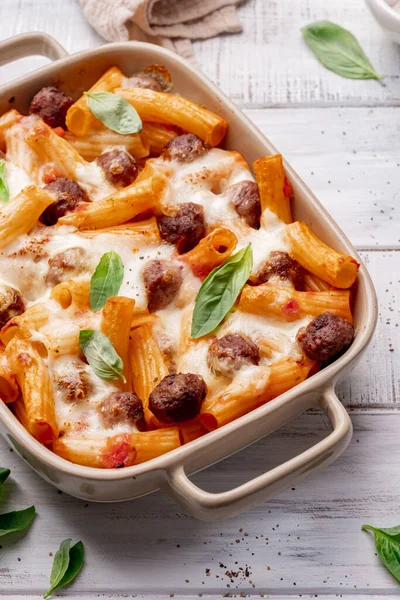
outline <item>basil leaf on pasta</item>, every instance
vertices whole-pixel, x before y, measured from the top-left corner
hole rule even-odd
[[[232,307],[251,273],[253,262],[253,257],[251,243],[248,246],[230,257],[221,265],[213,270],[204,281],[197,295],[192,319],[191,334],[191,338],[198,338],[211,332],[218,326]]]
[[[302,28],[303,35],[306,42],[317,58],[325,67],[343,77],[353,79],[383,79],[376,72],[372,66],[357,40],[351,32],[332,22],[323,20],[315,22]]]
[[[99,331],[89,329],[87,330],[81,330],[79,334],[79,342],[81,349],[85,356],[89,364],[97,376],[105,380],[111,381],[121,379],[126,382],[123,372],[123,362],[116,352],[108,337]]]
[[[90,289],[90,304],[93,311],[95,312],[103,308],[107,300],[111,296],[117,296],[122,283],[124,275],[124,266],[121,257],[114,251],[109,251],[102,256],[91,278]]]
[[[82,568],[84,560],[84,549],[81,541],[77,542],[74,546],[70,547],[71,539],[69,538],[61,542],[59,550],[55,553],[50,579],[50,587],[43,597],[48,598],[53,592],[70,583],[75,578]]]
[[[5,204],[9,201],[9,190],[6,177],[6,163],[4,159],[0,159],[0,198],[1,202]]]
[[[142,130],[142,122],[136,110],[127,100],[116,94],[104,91],[97,92],[86,92],[88,106],[91,112],[108,128],[120,134],[125,135],[135,133],[140,133]]]
[[[21,531],[27,528],[31,523],[35,515],[35,508],[36,507],[32,506],[28,508],[23,510],[6,513],[0,515],[0,536],[3,536],[9,533]]]

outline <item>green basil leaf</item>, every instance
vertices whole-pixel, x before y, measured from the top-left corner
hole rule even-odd
[[[382,562],[392,575],[400,582],[400,526],[393,527],[388,529],[376,528],[370,525],[363,525],[361,530],[369,530],[373,532],[375,538],[376,548]]]
[[[21,531],[27,528],[31,523],[35,515],[35,508],[36,507],[32,506],[28,508],[23,510],[6,513],[0,515],[0,536],[13,532]]]
[[[10,469],[6,468],[0,468],[0,491],[1,489],[1,488],[10,474],[11,473]]]
[[[2,203],[7,203],[9,200],[9,189],[6,178],[6,163],[4,159],[0,159],[0,199]]]
[[[51,586],[48,591],[44,594],[43,598],[48,598],[53,592],[67,585],[75,578],[82,568],[84,560],[84,549],[81,541],[77,542],[74,546],[70,547],[71,539],[69,538],[61,542],[59,550],[56,553],[54,558],[53,565],[50,577],[50,582]]]
[[[111,296],[117,296],[122,283],[124,275],[124,266],[121,257],[114,251],[109,251],[102,256],[91,278],[90,291],[90,302],[92,310],[95,312],[103,308],[107,300]]]
[[[211,332],[218,326],[232,307],[249,277],[252,269],[253,259],[251,244],[230,257],[221,265],[213,270],[206,278],[201,286],[196,298],[192,321],[191,332],[191,338],[198,338]]]
[[[318,21],[302,28],[303,35],[306,42],[320,62],[327,68],[333,71],[343,77],[353,79],[383,79],[375,71],[356,39],[352,33],[336,24],[329,21]]]
[[[123,362],[116,352],[113,346],[108,338],[98,330],[92,330],[81,330],[79,334],[79,342],[81,349],[90,365],[97,376],[106,380],[115,380],[122,379],[126,382],[123,372]]]
[[[87,103],[90,110],[102,123],[112,130],[123,135],[135,133],[140,133],[142,130],[142,122],[135,108],[126,100],[119,95],[104,91],[97,92],[86,92]]]

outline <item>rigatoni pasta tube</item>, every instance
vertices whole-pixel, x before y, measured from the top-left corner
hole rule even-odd
[[[346,290],[336,290],[321,292],[305,292],[297,291],[287,287],[267,283],[257,286],[246,285],[243,289],[238,306],[239,310],[253,314],[270,316],[286,322],[294,321],[308,315],[317,316],[327,311],[342,317],[352,322],[352,317],[350,305],[350,292]]]
[[[82,166],[87,166],[88,164],[72,146],[64,139],[59,136],[47,125],[39,119],[25,136],[26,142],[29,146],[38,156],[41,161],[45,163],[52,163],[58,177],[62,176],[65,177],[75,179],[77,167]]]
[[[163,192],[167,184],[167,180],[163,175],[155,173],[152,177],[136,182],[109,196],[104,199],[91,203],[87,203],[78,211],[67,214],[57,222],[62,225],[74,225],[79,229],[101,229],[118,225],[126,222],[140,214],[149,211],[158,212],[160,200]]]
[[[76,309],[88,309],[90,306],[89,296],[90,292],[90,280],[68,280],[70,281],[63,282],[55,286],[51,291],[50,298],[58,302],[63,309],[67,309],[73,304]]]
[[[15,401],[18,397],[20,392],[15,373],[11,370],[6,356],[4,347],[0,347],[0,399],[5,403],[10,403]]]
[[[151,218],[141,221],[119,225],[112,227],[94,230],[80,230],[79,235],[88,238],[96,237],[98,235],[109,234],[129,237],[130,241],[137,242],[138,245],[155,244],[161,244],[161,239],[155,216]]]
[[[306,223],[297,221],[293,223],[286,228],[285,233],[287,239],[290,244],[290,254],[306,269],[323,280],[338,288],[345,289],[351,287],[355,280],[358,274],[359,264],[353,257],[337,252],[325,244],[313,233],[311,229]]]
[[[66,118],[66,123],[68,130],[78,136],[86,135],[91,128],[101,124],[95,116],[91,112],[87,104],[87,99],[84,94],[68,110]],[[89,92],[95,92],[104,91],[113,92],[115,88],[119,87],[122,83],[123,79],[123,73],[116,67],[112,67],[106,71],[102,77],[90,88]]]
[[[31,337],[33,332],[37,331],[48,322],[49,316],[49,311],[44,303],[38,303],[33,305],[20,315],[12,318],[5,324],[1,330],[0,335],[1,342],[6,346],[16,334],[20,334],[24,337],[27,338]]]
[[[47,207],[55,201],[55,197],[43,189],[32,185],[26,187],[12,200],[0,208],[0,248],[3,248],[33,228],[40,216]]]
[[[119,383],[124,390],[128,391],[132,391],[132,381],[129,360],[129,351],[130,329],[129,325],[131,321],[135,304],[135,300],[122,296],[108,297],[105,305],[102,310],[101,325],[101,332],[108,337],[116,352],[123,362],[123,367],[126,383]]]
[[[96,434],[85,436],[66,435],[56,440],[53,445],[53,451],[60,456],[72,462],[86,466],[101,468],[113,468],[126,467],[145,462],[177,448],[181,445],[178,427],[170,427],[153,431],[136,433],[127,433],[110,436]]]
[[[172,129],[168,128],[161,124],[157,123],[144,122],[143,127],[141,134],[142,137],[149,146],[150,152],[153,154],[160,154],[170,140],[177,136],[177,133]]]
[[[205,277],[215,268],[224,262],[232,253],[236,247],[237,243],[237,239],[234,233],[227,229],[221,227],[215,229],[198,243],[192,250],[181,256],[191,267],[194,274],[199,277]]]
[[[0,148],[3,152],[5,149],[5,133],[18,122],[22,118],[19,112],[13,109],[3,114],[0,118]]]
[[[315,363],[305,357],[299,360],[289,357],[285,357],[268,366],[252,369],[250,374],[243,375],[239,373],[231,384],[221,392],[206,399],[202,406],[200,417],[200,421],[205,428],[210,431],[222,426],[245,414],[271,399],[287,391],[307,378],[308,374]]]
[[[292,219],[290,205],[290,192],[291,188],[287,185],[283,163],[282,155],[276,155],[263,157],[255,161],[253,166],[259,188],[262,212],[267,209],[274,213],[285,223],[291,223]]]
[[[42,443],[49,444],[58,437],[58,429],[55,415],[53,386],[46,363],[30,341],[16,335],[6,347],[6,354],[10,367],[16,375],[22,394],[27,417],[28,429],[32,435]]]
[[[122,135],[107,129],[108,130],[90,131],[84,136],[76,136],[70,132],[65,133],[65,139],[72,147],[76,151],[87,161],[92,161],[99,157],[105,152],[116,148],[119,149],[123,148],[135,158],[140,159],[148,156],[150,149],[149,143],[143,135],[137,134]]]
[[[132,330],[129,354],[133,387],[136,393],[142,401],[143,405],[145,418],[147,423],[152,425],[156,423],[157,421],[148,406],[149,395],[161,380],[168,375],[168,370],[157,342],[152,333],[152,328],[148,325],[143,325]]]
[[[120,88],[114,91],[127,100],[137,111],[142,120],[168,123],[179,127],[188,132],[196,135],[210,146],[217,146],[225,136],[227,128],[227,121],[216,114],[181,96],[177,96],[162,92],[157,92],[149,89],[139,88],[128,89]]]

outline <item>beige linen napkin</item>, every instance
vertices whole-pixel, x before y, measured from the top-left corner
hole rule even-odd
[[[161,45],[174,51],[189,59],[193,57],[191,40],[208,38],[223,33],[233,33],[241,31],[241,27],[237,14],[237,5],[246,0],[80,0],[85,17],[98,33],[108,41],[120,41],[135,40],[146,41]]]

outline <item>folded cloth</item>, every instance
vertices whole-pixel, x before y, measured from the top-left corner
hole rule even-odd
[[[85,17],[98,33],[108,41],[120,41],[135,40],[151,42],[168,48],[189,59],[193,59],[193,52],[191,40],[208,38],[216,36],[222,33],[234,33],[242,31],[237,12],[237,6],[245,0],[80,0]]]

